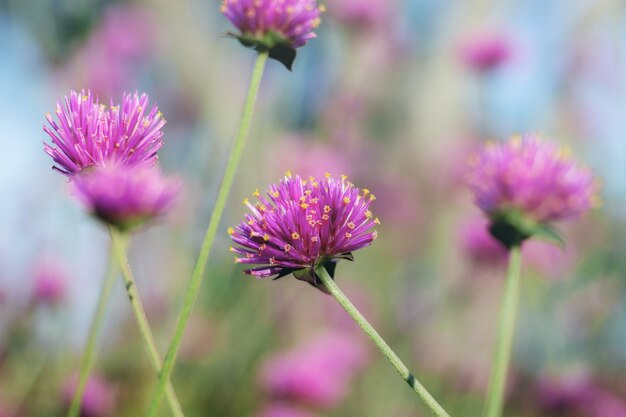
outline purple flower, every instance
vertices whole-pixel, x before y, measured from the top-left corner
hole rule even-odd
[[[85,387],[81,404],[81,417],[98,417],[111,416],[114,410],[116,395],[115,388],[108,384],[106,380],[101,377],[93,374],[88,380]],[[69,406],[72,400],[78,384],[78,377],[74,376],[66,381],[63,389],[62,396],[65,403]]]
[[[348,26],[366,29],[381,26],[388,21],[390,8],[392,1],[388,0],[332,0],[328,2],[329,14],[333,15],[339,21]]]
[[[50,261],[47,261],[40,264],[37,269],[35,274],[34,297],[36,301],[46,304],[56,305],[64,298],[67,288],[67,282],[65,273],[60,266]]]
[[[486,72],[495,69],[510,59],[512,52],[512,46],[509,40],[501,35],[493,34],[477,35],[461,44],[459,51],[460,58],[467,67],[477,72]]]
[[[178,180],[164,178],[158,168],[141,165],[124,165],[114,164],[87,170],[75,175],[71,184],[72,191],[94,216],[107,223],[123,229],[129,229],[140,225],[144,222],[166,213],[171,207],[174,200],[180,189],[180,184]]]
[[[277,402],[279,403],[274,403],[262,409],[257,415],[257,417],[315,417],[314,415],[308,412],[289,404],[283,403]]]
[[[489,144],[480,152],[471,157],[467,183],[474,195],[476,205],[492,218],[512,212],[517,213],[529,221],[542,223],[579,217],[597,203],[598,184],[590,170],[579,165],[568,156],[566,152],[549,143],[542,142],[535,135],[527,134],[522,137],[516,136],[504,144]]]
[[[288,173],[279,184],[270,186],[267,193],[269,199],[264,198],[257,190],[254,194],[259,200],[254,206],[247,199],[243,202],[251,211],[237,227],[229,229],[229,235],[238,246],[230,249],[240,256],[234,260],[239,263],[262,265],[245,272],[258,277],[283,276],[296,271],[312,268],[342,259],[352,259],[351,252],[370,245],[377,236],[377,232],[371,230],[379,222],[369,209],[374,197],[367,189],[359,190],[343,176],[338,180],[328,174],[322,179],[311,177],[306,181],[297,176],[293,177]]]
[[[316,37],[313,30],[317,28],[321,22],[320,15],[324,10],[324,6],[317,6],[316,0],[224,0],[220,10],[241,33],[241,38],[256,44],[264,45],[268,50],[280,42],[294,48],[302,47],[307,41]]]
[[[341,402],[347,394],[350,381],[354,374],[364,366],[367,360],[367,351],[354,337],[338,332],[331,332],[317,337],[311,341],[290,351],[279,353],[267,359],[262,367],[259,380],[266,391],[274,398],[285,399],[323,409],[331,408]]]
[[[148,96],[144,94],[124,94],[121,105],[108,106],[99,103],[97,98],[93,97],[90,91],[83,90],[79,93],[71,91],[70,96],[58,101],[56,111],[58,122],[49,114],[45,115],[50,126],[44,126],[44,131],[52,138],[52,145],[44,144],[44,151],[53,158],[55,164],[52,168],[63,174],[71,176],[90,166],[104,166],[112,163],[130,165],[147,163],[156,164],[157,152],[163,143],[161,129],[166,122],[156,106],[149,108]]]

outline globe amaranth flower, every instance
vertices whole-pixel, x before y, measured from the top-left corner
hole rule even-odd
[[[270,57],[278,60],[290,69],[295,56],[295,49],[305,45],[307,41],[316,37],[314,31],[319,25],[321,21],[320,15],[326,8],[317,5],[315,0],[224,0],[221,7],[221,11],[241,33],[235,35],[243,45],[254,48],[259,51],[270,51]]]
[[[535,135],[527,134],[523,136],[515,136],[503,144],[487,144],[483,150],[470,157],[467,183],[474,195],[475,203],[491,219],[491,232],[508,247],[518,243],[534,234],[544,232],[550,222],[579,217],[598,203],[598,182],[589,169],[578,164],[570,158],[567,152],[550,143],[543,142]],[[514,242],[502,241],[504,237],[497,234],[509,234],[514,231],[516,235]]]
[[[179,180],[164,178],[157,166],[112,164],[107,166],[88,169],[73,177],[71,184],[72,191],[94,216],[106,223],[117,227],[123,230],[127,230],[138,226],[149,220],[165,214],[171,207],[180,189]]]
[[[460,45],[459,50],[460,60],[470,69],[480,73],[484,73],[496,69],[511,59],[513,52],[513,46],[511,40],[504,35],[494,33],[488,34],[479,34],[466,40]]]
[[[333,274],[335,262],[341,259],[352,259],[351,252],[370,245],[378,234],[373,229],[379,222],[369,209],[375,198],[368,189],[359,190],[344,175],[338,179],[328,174],[322,179],[311,177],[305,180],[298,176],[292,177],[289,172],[278,184],[270,186],[267,192],[268,198],[261,196],[258,190],[253,194],[259,201],[254,205],[246,199],[244,203],[251,211],[237,227],[228,229],[230,236],[238,246],[230,249],[239,256],[234,260],[238,263],[261,265],[247,270],[246,273],[259,277],[284,276],[294,271],[296,277],[316,285],[319,283],[313,271],[321,263]]]
[[[157,152],[162,145],[162,128],[165,122],[156,105],[149,108],[149,100],[147,94],[124,94],[120,105],[102,105],[90,92],[82,90],[80,93],[73,91],[62,100],[58,100],[56,110],[57,122],[50,113],[46,115],[49,126],[44,126],[44,130],[51,138],[53,144],[44,144],[44,151],[53,158],[55,164],[53,168],[64,175],[71,176],[90,166],[103,166],[111,163],[128,165],[145,163],[154,164],[157,159]]]

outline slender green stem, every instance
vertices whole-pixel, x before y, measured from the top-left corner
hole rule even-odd
[[[435,416],[442,417],[449,417],[448,413],[441,406],[415,377],[397,355],[372,326],[351,302],[329,275],[323,266],[316,268],[316,274],[331,294],[374,343],[402,377],[430,409]]]
[[[149,417],[155,417],[159,409],[164,387],[171,375],[186,326],[199,291],[202,279],[214,240],[226,203],[244,147],[246,138],[249,131],[255,104],[268,56],[268,52],[262,52],[258,54],[253,71],[248,93],[240,123],[225,170],[224,175],[204,239],[185,294],[182,307],[175,327],[174,334],[166,355],[162,371],[149,408]]]
[[[79,378],[77,387],[67,415],[69,417],[78,417],[86,384],[94,363],[97,342],[104,319],[112,288],[117,276],[117,272],[116,261],[111,249],[109,255],[109,259],[105,276],[94,316],[90,325],[86,346],[80,364]]]
[[[114,251],[118,264],[121,269],[124,282],[131,305],[134,314],[139,328],[140,333],[146,346],[151,364],[159,376],[162,371],[161,362],[153,335],[148,322],[146,314],[139,296],[130,266],[127,258],[126,249],[128,242],[128,235],[119,231],[113,227],[108,227],[112,241]],[[176,417],[184,417],[184,414],[171,384],[168,379],[165,389],[165,394],[173,415]]]
[[[514,246],[510,252],[509,268],[507,274],[504,292],[504,296],[501,307],[499,318],[497,336],[489,385],[487,401],[485,411],[485,416],[490,417],[498,417],[502,415],[503,407],[503,401],[507,372],[511,355],[512,345],[520,295],[521,250],[519,246]]]

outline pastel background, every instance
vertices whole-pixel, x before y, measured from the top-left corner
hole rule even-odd
[[[452,416],[479,416],[487,382],[506,259],[502,251],[485,232],[485,222],[462,182],[467,154],[487,140],[501,141],[518,132],[534,131],[564,146],[603,178],[603,206],[579,221],[558,226],[568,240],[566,251],[533,241],[524,247],[522,298],[508,393],[506,416],[626,417],[626,75],[626,5],[617,0],[368,0],[328,0],[317,38],[300,48],[292,73],[271,61],[264,77],[248,143],[172,380],[188,417],[425,416],[429,413],[331,298],[288,276],[277,281],[252,279],[234,265],[225,228],[238,222],[246,209],[240,201],[279,179],[287,169],[302,175],[345,174],[358,186],[370,189],[378,197],[372,208],[381,221],[376,242],[337,267],[336,280]],[[109,253],[107,233],[69,196],[66,178],[51,170],[52,162],[43,151],[45,113],[54,111],[56,100],[73,89],[90,88],[103,102],[120,101],[123,92],[146,91],[168,119],[159,160],[165,172],[182,177],[184,188],[177,208],[163,222],[135,235],[130,257],[161,352],[165,352],[211,210],[243,102],[254,54],[223,34],[230,29],[217,0],[144,1],[0,0],[0,283],[0,416],[64,416]],[[113,294],[92,380],[85,394],[83,416],[138,416],[144,413],[155,382],[120,281]]]

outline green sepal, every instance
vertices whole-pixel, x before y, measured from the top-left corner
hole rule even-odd
[[[293,272],[294,277],[299,280],[306,282],[323,292],[329,294],[329,292],[326,287],[319,278],[316,273],[316,268],[324,268],[333,280],[337,264],[339,260],[346,260],[353,261],[355,257],[350,253],[344,253],[330,258],[326,257],[321,259],[311,268],[299,269]]]
[[[226,36],[237,39],[243,46],[254,49],[258,52],[269,52],[269,58],[273,59],[281,63],[290,71],[291,71],[297,54],[296,49],[292,47],[290,42],[278,33],[269,30],[263,37],[258,37],[242,34],[237,34],[227,31]]]
[[[565,248],[565,242],[555,229],[546,224],[537,222],[524,216],[521,212],[514,210],[504,212],[495,214],[491,216],[491,222],[489,227],[489,231],[491,235],[508,249],[521,245],[527,238],[535,237],[548,243],[553,244],[563,249]]]

